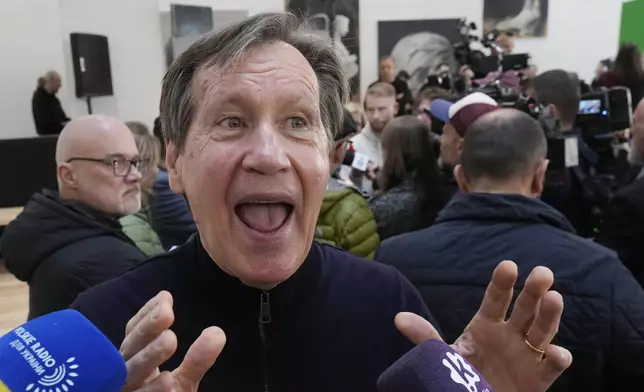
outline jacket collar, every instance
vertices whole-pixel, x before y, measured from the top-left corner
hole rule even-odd
[[[219,297],[228,311],[244,315],[253,314],[259,316],[262,294],[269,294],[271,318],[276,322],[291,320],[302,311],[311,310],[309,304],[317,297],[322,279],[322,270],[323,252],[321,247],[314,241],[306,258],[298,270],[288,279],[269,290],[262,290],[245,285],[238,279],[223,271],[210,256],[203,246],[197,233],[188,241],[193,241],[196,248],[198,264],[196,272],[204,285],[202,287],[209,297]]]
[[[436,220],[436,224],[445,222],[456,221],[506,222],[534,224],[545,224],[574,234],[575,230],[566,218],[553,208],[539,200],[519,195],[473,193],[469,194],[457,193],[451,201],[440,213]]]
[[[363,129],[361,132],[364,136],[369,142],[371,144],[375,146],[380,146],[381,142],[380,138],[374,133],[369,123]]]

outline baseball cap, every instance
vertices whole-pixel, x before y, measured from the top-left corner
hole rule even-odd
[[[454,103],[441,99],[437,99],[432,102],[430,110],[433,116],[444,122],[452,125],[455,129],[459,136],[463,137],[470,125],[474,123],[479,118],[485,114],[501,108],[493,98],[481,92],[475,92]]]

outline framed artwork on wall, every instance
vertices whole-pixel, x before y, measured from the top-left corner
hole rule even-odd
[[[359,100],[360,76],[359,43],[359,0],[286,0],[286,9],[298,15],[308,15],[310,22],[308,28],[316,34],[328,39],[332,42],[343,62],[343,68],[349,79],[353,100]]]
[[[547,27],[549,4],[549,0],[484,0],[484,33],[494,30],[507,31],[514,31],[518,37],[543,37],[547,36]]]

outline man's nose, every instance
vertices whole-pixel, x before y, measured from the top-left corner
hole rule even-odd
[[[243,159],[242,166],[245,170],[256,172],[269,175],[282,171],[290,169],[291,165],[286,149],[287,145],[290,141],[283,135],[272,125],[265,125],[250,133],[248,140],[248,151]]]
[[[139,170],[135,165],[132,165],[130,170],[128,174],[125,178],[126,181],[129,182],[133,183],[140,182],[143,176],[141,172]]]

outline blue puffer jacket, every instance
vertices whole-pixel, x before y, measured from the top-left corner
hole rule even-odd
[[[564,296],[564,313],[555,343],[569,349],[574,356],[573,364],[550,390],[555,391],[644,391],[644,291],[612,251],[576,236],[567,220],[558,212],[541,201],[515,195],[457,194],[439,215],[434,226],[427,229],[393,238],[384,242],[376,255],[376,260],[396,266],[420,291],[431,312],[436,318],[449,343],[457,338],[478,309],[493,270],[501,260],[512,259],[519,265],[519,290],[533,268],[541,264],[551,269],[555,276],[554,288]]]

